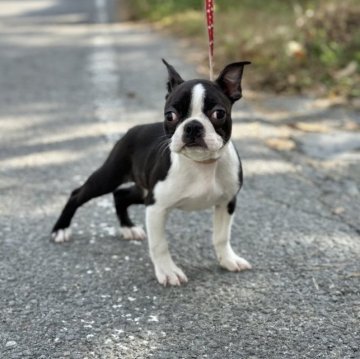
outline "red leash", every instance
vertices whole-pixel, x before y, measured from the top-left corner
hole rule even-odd
[[[214,1],[212,0],[205,0],[206,19],[207,21],[208,38],[209,44],[209,59],[210,77],[211,82],[213,79],[213,61],[214,39]]]

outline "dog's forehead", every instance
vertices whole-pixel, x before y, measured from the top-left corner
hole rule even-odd
[[[168,98],[166,103],[166,107],[173,107],[182,112],[188,111],[192,105],[201,106],[203,111],[211,108],[218,104],[228,105],[226,97],[221,90],[217,85],[210,81],[202,80],[191,80],[185,82],[181,84],[172,92]]]

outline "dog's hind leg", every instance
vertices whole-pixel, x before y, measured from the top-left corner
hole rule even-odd
[[[110,173],[108,166],[103,166],[93,173],[82,186],[74,190],[71,194],[61,214],[53,228],[52,233],[52,239],[56,242],[62,242],[70,240],[70,223],[78,208],[90,200],[100,196],[114,191],[123,181],[123,176],[113,176],[113,173]]]
[[[146,235],[143,229],[134,225],[134,224],[129,217],[128,211],[128,207],[133,204],[144,204],[144,190],[136,185],[126,188],[121,188],[113,192],[115,206],[117,215],[121,226],[120,231],[124,239],[131,240],[142,240],[146,238]]]

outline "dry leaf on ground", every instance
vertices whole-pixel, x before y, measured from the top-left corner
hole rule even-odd
[[[266,145],[272,149],[278,150],[281,151],[288,151],[294,149],[296,146],[295,142],[292,139],[288,138],[270,138],[265,141]]]
[[[327,133],[331,131],[331,128],[328,126],[322,123],[315,123],[301,122],[297,122],[293,124],[290,126],[294,128],[300,130],[304,132],[316,132]]]

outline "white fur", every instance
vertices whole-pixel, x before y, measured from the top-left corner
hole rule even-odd
[[[222,150],[221,156],[216,162],[205,164],[194,161],[177,153],[171,153],[171,166],[165,181],[158,182],[154,189],[155,204],[147,207],[146,212],[146,220],[151,258],[154,264],[156,277],[161,284],[179,285],[188,281],[185,275],[174,263],[169,252],[165,236],[165,223],[168,212],[174,208],[190,211],[208,208],[215,206],[226,212],[214,217],[214,244],[221,265],[229,270],[234,271],[249,268],[249,264],[236,255],[232,250],[229,242],[230,238],[231,217],[227,211],[227,205],[236,194],[239,188],[239,160],[233,145],[230,141]]]
[[[238,271],[251,268],[250,264],[244,259],[236,255],[232,249],[230,243],[232,216],[228,213],[227,206],[237,193],[239,189],[239,159],[233,144],[229,142],[224,145],[223,140],[216,132],[211,122],[203,112],[204,102],[206,92],[203,84],[198,84],[193,87],[190,116],[178,126],[172,137],[170,145],[171,155],[171,165],[165,180],[157,183],[152,191],[156,202],[146,208],[146,223],[149,241],[150,255],[154,265],[157,279],[161,284],[179,285],[188,280],[181,269],[176,266],[171,257],[165,236],[165,224],[167,215],[171,209],[176,208],[189,211],[198,210],[215,207],[214,216],[214,227],[213,242],[218,259],[221,266],[231,271]],[[186,147],[182,139],[185,124],[195,119],[204,126],[204,140],[208,148]],[[216,161],[207,161],[215,158]]]
[[[205,90],[204,86],[201,84],[196,84],[192,90],[191,109],[191,115],[179,125],[172,137],[170,145],[170,150],[176,153],[180,153],[189,158],[196,161],[205,161],[211,159],[216,159],[222,156],[220,152],[223,146],[223,140],[220,135],[218,135],[210,121],[202,111],[204,106]],[[188,122],[193,120],[197,120],[204,126],[204,136],[203,138],[208,148],[192,147],[185,147],[185,143],[183,141],[183,134],[184,128]]]
[[[163,285],[180,285],[187,282],[187,278],[183,271],[174,263],[171,257],[165,235],[165,225],[167,216],[170,210],[176,208],[188,211],[200,210],[214,207],[214,227],[213,242],[218,259],[221,266],[231,271],[238,271],[251,268],[250,264],[244,259],[236,255],[231,247],[230,242],[232,216],[228,213],[227,206],[237,193],[239,189],[239,160],[234,145],[230,141],[224,145],[223,140],[216,132],[211,122],[203,112],[204,100],[206,93],[203,85],[197,83],[192,90],[191,110],[190,117],[180,124],[172,137],[170,145],[171,155],[171,165],[165,180],[158,182],[153,189],[154,204],[146,206],[146,224],[149,243],[150,255],[158,282]],[[195,119],[202,123],[205,130],[203,138],[208,148],[186,148],[182,140],[184,126],[190,121]],[[141,227],[120,227],[121,234],[126,239],[145,239],[146,235]],[[63,242],[70,239],[70,228],[52,233],[55,242]]]
[[[191,106],[191,113],[190,117],[202,116],[203,114],[204,101],[205,97],[205,92],[206,92],[204,87],[202,84],[198,84],[193,87],[192,93]]]
[[[68,228],[62,229],[60,229],[52,233],[51,236],[54,242],[57,243],[62,243],[68,241],[70,241],[71,237],[71,230],[68,226]]]
[[[214,212],[213,223],[214,227],[213,236],[213,242],[216,254],[219,261],[220,266],[230,271],[239,271],[247,269],[251,269],[251,265],[244,259],[235,254],[230,244],[231,231],[231,227],[233,216],[229,214],[225,205],[220,205],[215,207]]]
[[[207,164],[194,161],[178,153],[171,153],[171,166],[165,181],[158,182],[154,188],[155,203],[165,209],[177,208],[189,211],[205,209],[223,203],[228,203],[236,194],[239,188],[239,179],[238,175],[239,167],[239,161],[233,144],[230,142],[223,147],[221,152],[221,156],[217,161]]]
[[[146,234],[144,230],[141,227],[135,226],[131,227],[120,227],[120,233],[125,240],[142,240],[146,239]]]
[[[155,268],[155,272],[158,282],[163,285],[179,285],[187,282],[187,277],[180,268],[176,266],[172,259],[168,249],[168,245],[165,236],[165,223],[168,212],[164,207],[157,205],[153,205],[146,208],[146,225],[148,234],[150,255]]]

